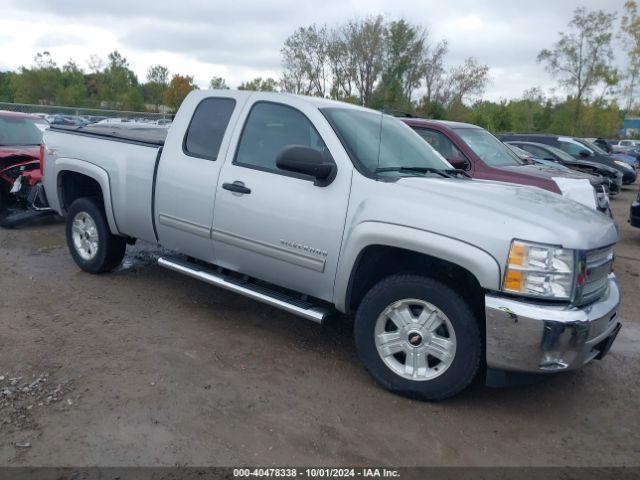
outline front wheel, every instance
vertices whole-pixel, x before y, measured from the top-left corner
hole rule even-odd
[[[74,260],[82,270],[92,273],[104,273],[112,270],[120,264],[126,251],[126,239],[111,234],[101,205],[92,198],[79,198],[73,202],[68,211],[66,222],[66,237],[69,250]]]
[[[356,345],[360,358],[371,375],[383,386],[393,392],[412,397],[428,400],[439,400],[458,394],[473,381],[481,363],[482,339],[477,320],[465,300],[458,294],[443,284],[429,278],[413,275],[394,275],[378,283],[366,294],[357,311],[354,328]]]

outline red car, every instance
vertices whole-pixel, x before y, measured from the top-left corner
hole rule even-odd
[[[472,178],[490,180],[534,186],[559,194],[564,194],[554,178],[580,178],[568,173],[544,166],[524,164],[510,149],[494,136],[480,127],[464,123],[408,117],[399,119],[408,125],[429,143],[457,169],[465,170]]]
[[[41,185],[40,147],[43,131],[46,126],[41,118],[27,114],[5,111],[0,111],[0,225],[8,227],[16,225],[32,218],[49,212]]]

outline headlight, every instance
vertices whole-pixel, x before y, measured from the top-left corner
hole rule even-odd
[[[617,165],[629,170],[633,170],[633,169],[630,165],[623,161],[618,160],[614,160],[614,161]]]
[[[518,240],[513,240],[511,245],[503,283],[503,290],[510,293],[556,300],[570,300],[573,291],[575,272],[575,257],[574,250],[565,249],[549,245],[531,243]]]

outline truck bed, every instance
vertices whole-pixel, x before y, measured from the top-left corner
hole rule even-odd
[[[142,125],[133,123],[131,124],[123,123],[125,124],[93,124],[82,127],[70,126],[52,125],[49,129],[77,135],[98,137],[107,140],[111,140],[152,146],[156,147],[163,146],[167,135],[167,128]]]
[[[149,241],[156,241],[155,228],[152,211],[154,199],[155,175],[167,132],[164,128],[104,126],[86,127],[53,127],[44,133],[47,146],[56,152],[65,152],[52,159],[56,165],[45,164],[45,187],[55,193],[58,180],[56,172],[68,170],[89,176],[99,182],[101,178],[107,217],[112,222],[112,229],[122,235]],[[51,195],[50,204],[56,211],[60,211],[57,195]]]

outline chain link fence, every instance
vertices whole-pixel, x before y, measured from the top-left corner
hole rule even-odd
[[[44,118],[51,123],[82,122],[95,122],[107,119],[120,119],[125,122],[135,122],[161,124],[169,123],[172,119],[172,115],[165,113],[114,110],[90,108],[68,107],[64,106],[0,102],[0,110],[25,113],[37,115]]]

